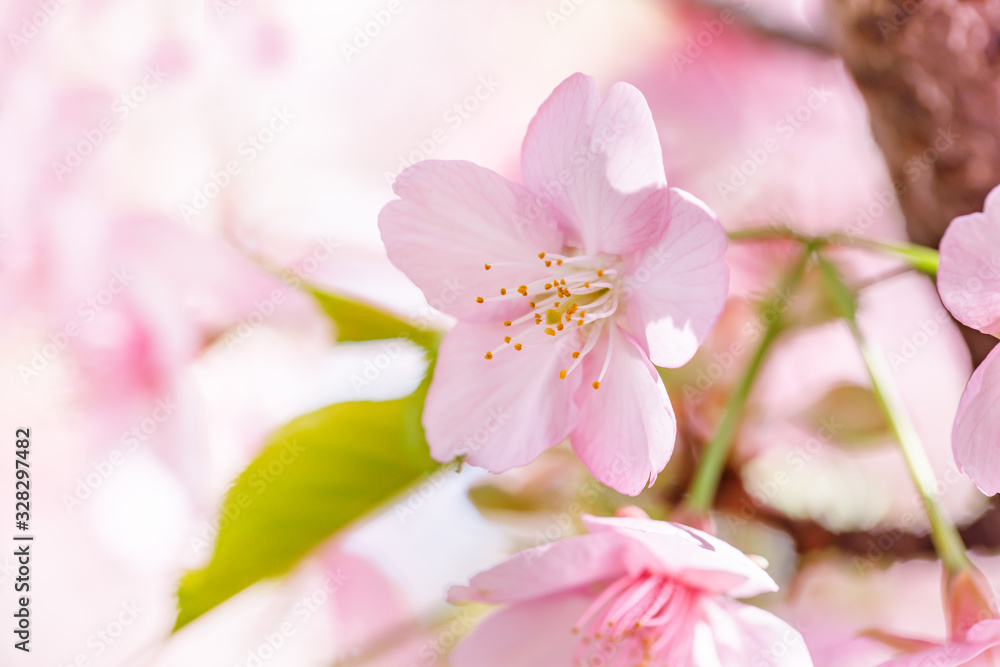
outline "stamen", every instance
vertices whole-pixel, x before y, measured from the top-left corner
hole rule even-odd
[[[491,265],[489,263],[485,263],[485,270],[487,270],[487,271],[491,269]]]
[[[509,327],[513,324],[512,323],[510,320],[506,320],[508,321],[504,321],[504,326]]]
[[[609,367],[612,354],[615,335],[614,332],[609,332],[608,341],[608,347],[602,369],[597,381],[593,385],[596,390],[600,387],[600,382],[604,377]]]
[[[539,259],[544,259],[545,255],[546,257],[546,252],[542,252],[538,254]]]
[[[509,336],[505,336],[504,338],[504,342],[509,344],[511,340],[511,337]]]
[[[493,356],[492,352],[488,351],[485,355],[485,359],[490,360],[494,357]]]
[[[480,296],[477,296],[476,298],[476,302],[479,303],[484,303],[484,298]]]
[[[520,343],[516,343],[518,344],[514,344],[514,349],[517,351],[521,351],[522,349],[522,344]]]
[[[500,294],[503,296],[505,296],[507,292],[506,288],[501,288],[500,290]]]
[[[568,371],[565,369],[563,370],[561,370],[559,374],[560,379],[565,379]]]
[[[556,335],[555,331],[551,328],[547,328],[543,331],[545,331],[545,333],[551,336],[555,336]]]
[[[518,287],[517,291],[523,296],[527,296],[527,287],[526,285],[522,285]]]

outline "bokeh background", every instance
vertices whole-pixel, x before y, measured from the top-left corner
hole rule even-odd
[[[425,368],[421,354],[401,341],[337,345],[335,329],[297,284],[304,281],[447,327],[384,256],[375,221],[401,168],[425,158],[468,159],[517,179],[521,138],[536,108],[563,78],[582,70],[605,87],[624,80],[643,91],[656,118],[669,180],[711,204],[729,229],[781,223],[815,235],[835,231],[882,239],[907,238],[897,199],[942,172],[963,129],[940,124],[938,147],[890,170],[873,137],[868,107],[836,49],[836,22],[813,0],[751,0],[705,5],[679,0],[393,0],[281,3],[256,1],[7,0],[0,5],[0,429],[12,446],[15,428],[32,428],[35,632],[31,656],[0,646],[0,664],[57,666],[296,665],[437,666],[476,614],[447,609],[443,590],[517,550],[570,534],[580,509],[610,509],[624,501],[589,481],[572,457],[558,449],[527,469],[490,479],[472,469],[431,478],[420,491],[323,547],[286,580],[258,585],[171,637],[179,575],[209,558],[223,493],[276,427],[305,412],[339,401],[398,397],[413,391]],[[863,633],[871,628],[941,637],[940,569],[930,554],[924,517],[901,462],[871,407],[865,376],[847,329],[809,295],[790,304],[802,326],[784,338],[765,370],[742,425],[719,533],[768,559],[784,594],[764,601],[805,634],[817,665],[875,665],[892,651]],[[1000,575],[990,504],[954,469],[949,442],[950,424],[973,363],[962,335],[943,309],[931,281],[866,253],[845,250],[838,259],[862,289],[863,325],[887,353],[939,475],[946,506],[960,524],[982,527],[973,558],[987,573]],[[732,351],[756,316],[749,302],[774,285],[791,249],[774,242],[732,247],[732,300],[713,338],[690,366],[670,376],[683,442],[652,498],[676,498],[697,445],[712,429],[742,357]],[[0,610],[13,610],[14,557],[0,554]],[[13,463],[4,455],[2,489],[12,487]]]

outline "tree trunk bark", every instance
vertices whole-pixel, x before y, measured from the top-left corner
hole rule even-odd
[[[873,134],[887,161],[910,240],[936,248],[950,221],[956,216],[981,210],[987,193],[1000,182],[1000,0],[827,0],[833,41],[863,95],[868,107]],[[974,359],[978,364],[997,340],[964,328]]]

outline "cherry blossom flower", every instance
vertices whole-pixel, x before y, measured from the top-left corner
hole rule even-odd
[[[976,569],[967,569],[953,576],[947,584],[946,610],[950,623],[949,639],[943,643],[935,643],[923,640],[897,637],[884,633],[874,633],[889,644],[899,646],[910,654],[884,663],[880,667],[992,667],[1000,662],[1000,622],[993,607],[990,587],[984,576]]]
[[[955,318],[968,326],[994,336],[1000,335],[1000,188],[995,188],[987,197],[983,212],[958,217],[952,221],[941,242],[938,286],[943,302]],[[995,348],[972,375],[961,400],[952,433],[952,444],[956,462],[984,493],[992,495],[1000,491],[1000,461],[998,457],[997,436],[1000,431],[1000,414],[995,407],[1000,399],[1000,352]]]
[[[443,342],[422,418],[433,457],[444,462],[464,454],[469,462],[497,473],[526,464],[566,438],[597,480],[634,496],[663,469],[672,451],[677,426],[665,389],[653,365],[678,368],[690,359],[721,313],[727,289],[726,236],[715,215],[691,195],[666,185],[662,157],[651,114],[640,92],[625,83],[614,84],[602,99],[594,79],[577,73],[558,86],[531,122],[521,151],[525,187],[469,162],[428,160],[406,169],[393,185],[399,199],[384,206],[378,221],[389,258],[421,288],[428,300],[459,320]]]
[[[454,651],[450,663],[456,667],[490,667],[515,664],[524,667],[554,667],[586,665],[617,667],[676,665],[723,667],[747,665],[808,667],[813,664],[800,634],[785,622],[762,609],[732,600],[778,589],[773,580],[747,556],[720,539],[690,527],[638,517],[606,518],[582,517],[590,533],[531,549],[473,577],[468,586],[453,586],[448,594],[451,602],[474,601],[509,605],[484,620]]]

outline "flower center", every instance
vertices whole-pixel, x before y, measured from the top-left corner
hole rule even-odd
[[[518,286],[501,287],[499,296],[476,298],[478,303],[518,300],[526,301],[529,311],[517,319],[504,322],[513,335],[504,336],[503,343],[485,353],[485,359],[493,359],[494,355],[511,346],[515,352],[521,351],[525,345],[551,343],[553,339],[575,346],[570,365],[558,373],[562,380],[577,368],[584,358],[598,343],[605,326],[619,309],[619,285],[621,273],[617,257],[580,255],[570,256],[540,252],[538,258],[550,272],[544,277]],[[605,362],[600,375],[592,384],[597,390],[608,367],[612,350],[610,337]],[[496,265],[485,263],[485,270],[489,271],[494,266],[520,266],[535,268],[533,263],[510,262]],[[533,326],[520,326],[534,322]]]
[[[691,609],[698,596],[696,591],[663,574],[643,572],[635,575],[626,575],[612,583],[599,595],[576,622],[573,631],[583,636],[574,656],[574,664],[590,664],[589,660],[605,654],[630,649],[641,655],[642,664],[673,664],[673,659],[681,652],[688,631],[686,622],[691,616]],[[626,642],[635,642],[631,647],[626,646]]]

